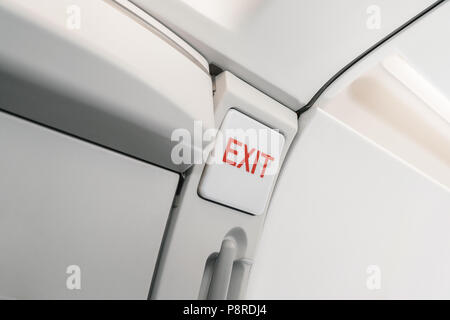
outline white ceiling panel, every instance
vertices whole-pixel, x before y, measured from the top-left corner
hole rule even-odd
[[[228,0],[132,0],[132,2],[141,7],[170,28],[201,52],[208,60],[233,73],[293,109],[297,109],[309,101],[314,94],[332,75],[358,55],[434,2],[433,0],[308,0],[285,0],[281,1],[251,0],[232,1]]]

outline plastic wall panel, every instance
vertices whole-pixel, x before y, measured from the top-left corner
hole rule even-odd
[[[177,174],[121,155],[58,133],[4,113],[0,113],[0,297],[26,299],[147,299],[158,252],[178,181]],[[66,272],[70,265],[79,265],[81,272],[81,290],[69,290],[65,284],[69,276]]]

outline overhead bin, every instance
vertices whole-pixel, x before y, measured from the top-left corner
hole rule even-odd
[[[206,60],[179,38],[148,15],[126,1],[99,1],[81,0],[45,1],[9,0],[0,2],[0,37],[2,41],[0,48],[0,109],[10,112],[132,156],[178,172],[184,172],[190,165],[185,163],[175,164],[171,159],[171,151],[176,141],[171,141],[171,133],[178,128],[183,128],[193,133],[195,120],[200,121],[205,129],[214,127],[212,92],[212,85]],[[195,153],[203,148],[192,144],[188,145]]]

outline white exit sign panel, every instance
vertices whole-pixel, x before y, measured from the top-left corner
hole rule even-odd
[[[198,190],[200,197],[255,215],[263,214],[268,204],[272,188],[280,166],[283,147],[285,140],[283,135],[278,132],[234,109],[230,109],[224,119],[216,140],[215,146],[205,167]]]

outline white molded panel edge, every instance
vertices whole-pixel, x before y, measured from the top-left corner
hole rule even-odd
[[[73,138],[7,114],[0,112],[0,223],[0,297],[16,299],[147,299],[159,249],[179,178],[178,174],[119,154]],[[81,290],[69,290],[66,285],[69,276],[76,275],[72,269],[67,274],[67,268],[73,265],[80,267]]]
[[[343,67],[357,56],[395,29],[432,4],[435,0],[348,0],[344,1],[328,0],[291,0],[275,1],[253,0],[242,1],[236,0],[215,0],[213,5],[211,0],[131,0],[182,37],[203,54],[208,60],[231,72],[267,94],[295,110],[309,101],[321,86]]]
[[[244,236],[244,248],[237,258],[245,259],[250,265],[258,242],[260,232],[263,227],[266,215],[254,216],[223,206],[201,198],[197,192],[204,165],[195,165],[183,185],[177,208],[173,211],[165,243],[162,250],[161,258],[151,297],[155,299],[198,299],[202,278],[206,262],[210,255],[219,251],[222,241],[226,235],[238,229]],[[297,130],[297,118],[295,113],[237,78],[229,72],[224,72],[216,78],[216,89],[214,97],[216,121],[219,125],[229,109],[233,108],[272,128],[279,129],[285,138],[285,142],[281,158],[282,162]]]
[[[19,84],[7,90],[12,98],[2,97],[0,108],[6,110],[159,165],[178,171],[183,171],[189,166],[173,164],[170,155],[173,144],[170,138],[174,129],[183,128],[193,132],[194,120],[201,120],[204,128],[214,127],[211,79],[205,64],[187,45],[164,28],[160,32],[151,17],[136,8],[136,16],[130,13],[130,3],[125,8],[113,1],[70,0],[52,1],[7,0],[0,2],[0,35],[2,42],[0,49],[0,69],[6,87],[11,81],[12,76]],[[34,98],[24,97],[20,86],[34,86]],[[79,28],[73,25],[77,20],[75,6],[79,12]],[[55,101],[57,95],[72,101]],[[52,93],[45,96],[37,92],[47,90]]]

